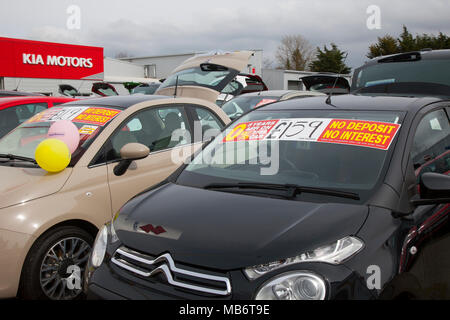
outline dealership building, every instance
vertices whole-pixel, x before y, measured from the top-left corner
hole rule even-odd
[[[119,94],[129,94],[122,84],[126,82],[136,82],[140,83],[157,82],[161,79],[165,78],[179,65],[187,59],[196,55],[207,53],[202,52],[168,55],[135,57],[133,58],[115,59],[103,56],[103,48],[99,47],[75,45],[18,39],[0,37],[0,90],[15,90],[42,93],[56,96],[61,94],[61,86],[70,85],[81,93],[90,94],[93,83],[100,82],[107,82],[113,85]],[[242,72],[261,75],[262,71],[262,50],[251,50],[255,52],[247,66]]]
[[[167,55],[151,56],[129,57],[120,59],[123,61],[143,66],[145,70],[145,75],[152,78],[164,79],[179,65],[186,60],[197,55],[208,54],[208,52],[203,51],[199,52],[194,52],[188,53]],[[249,60],[248,64],[244,70],[241,70],[242,73],[261,75],[262,73],[263,50],[259,49],[248,50],[254,52],[253,56]]]
[[[208,52],[196,52],[166,55],[131,57],[116,59],[103,56],[103,48],[99,47],[56,43],[8,38],[0,37],[0,90],[15,90],[42,93],[56,96],[61,95],[61,88],[71,86],[83,94],[90,95],[93,84],[99,82],[106,82],[113,85],[119,94],[129,94],[128,90],[122,85],[127,82],[145,83],[156,82],[167,77],[174,69],[187,59],[200,54],[208,54]],[[270,90],[305,90],[300,77],[315,73],[304,71],[269,69],[262,69],[263,50],[257,48],[247,65],[241,73],[260,75]]]
[[[55,96],[60,95],[59,89],[61,85],[70,85],[82,93],[90,93],[92,84],[96,82],[107,82],[113,84],[119,94],[129,94],[122,84],[128,82],[155,82],[159,80],[146,77],[144,66],[103,56],[103,48],[99,47],[64,44],[8,38],[0,37],[0,90],[15,90],[42,93]]]

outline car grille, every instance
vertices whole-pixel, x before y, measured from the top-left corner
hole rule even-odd
[[[172,286],[189,290],[215,295],[226,296],[231,294],[231,284],[229,279],[225,277],[196,272],[180,268],[176,266],[174,261],[168,252],[155,258],[151,256],[137,252],[128,248],[121,246],[115,253],[111,260],[117,266],[143,278],[152,278],[158,275],[163,275],[166,281]]]

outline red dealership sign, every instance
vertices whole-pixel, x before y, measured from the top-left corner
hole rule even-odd
[[[42,78],[57,79],[83,79],[102,80],[104,71],[103,58],[103,48],[98,47],[74,45],[35,41],[0,37],[0,77]]]

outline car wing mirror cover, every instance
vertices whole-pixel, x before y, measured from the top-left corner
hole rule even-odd
[[[440,204],[441,203],[450,203],[450,176],[445,174],[436,173],[430,172],[426,172],[421,175],[420,180],[420,199],[416,199],[411,202],[416,205]]]
[[[121,159],[119,163],[114,167],[114,173],[116,176],[120,176],[124,174],[127,170],[132,162],[132,161],[146,158],[150,154],[150,149],[146,146],[142,144],[138,143],[128,143],[122,147],[120,151]]]
[[[450,176],[445,174],[427,172],[421,175],[420,184],[420,192],[421,198],[435,198],[450,197]]]
[[[121,159],[126,160],[137,160],[145,158],[149,155],[150,151],[150,149],[146,146],[142,144],[138,143],[128,143],[122,147],[120,151]]]

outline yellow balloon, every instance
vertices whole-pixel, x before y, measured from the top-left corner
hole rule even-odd
[[[58,139],[49,138],[43,141],[38,145],[35,151],[35,157],[36,161],[41,168],[49,172],[54,173],[60,172],[64,170],[69,164],[71,159],[71,155],[68,147],[65,143]]]

